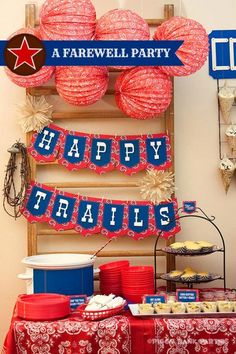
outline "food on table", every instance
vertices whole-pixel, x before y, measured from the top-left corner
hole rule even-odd
[[[118,296],[119,297],[115,297],[115,295],[111,294],[109,295],[97,295],[92,297],[87,305],[85,309],[85,311],[91,311],[104,310],[116,308],[121,306],[124,305],[125,301],[122,297]]]
[[[190,303],[186,303],[186,308],[188,313],[200,313],[201,311],[201,303],[197,302],[192,302]]]
[[[227,193],[231,183],[235,170],[235,166],[233,162],[229,159],[226,157],[224,157],[220,162],[219,167],[226,194]]]
[[[146,315],[151,314],[155,313],[154,312],[154,307],[150,304],[140,304],[138,305],[139,311],[139,313],[142,314]]]
[[[170,248],[171,248],[173,252],[183,253],[185,251],[184,247],[185,249],[185,246],[183,242],[176,242],[172,244],[171,243]]]
[[[217,306],[216,302],[202,302],[201,307],[203,312],[217,312]]]
[[[171,311],[171,305],[167,303],[157,303],[155,304],[154,305],[154,309],[157,314],[161,314],[170,313]]]
[[[217,305],[219,313],[220,312],[232,312],[234,307],[232,303],[233,302],[225,301],[217,301]]]
[[[211,277],[209,273],[207,272],[198,272],[196,276],[197,277],[197,281],[205,281],[210,279]]]
[[[180,302],[176,302],[171,304],[171,309],[173,313],[185,313],[186,311],[186,307],[184,303]]]

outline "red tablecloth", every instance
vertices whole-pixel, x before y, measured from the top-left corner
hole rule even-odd
[[[2,353],[7,354],[98,354],[154,354],[158,353],[167,354],[190,354],[194,353],[223,354],[227,353],[232,354],[236,353],[236,318],[224,318],[212,319],[208,318],[170,319],[145,319],[132,317],[128,311],[122,314],[105,320],[93,322],[83,321],[78,318],[71,316],[66,319],[52,322],[40,322],[24,321],[18,318],[13,318],[10,329],[6,338]]]

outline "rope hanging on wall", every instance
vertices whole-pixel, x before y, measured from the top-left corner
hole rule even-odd
[[[21,216],[21,207],[25,198],[28,185],[30,177],[30,166],[26,147],[23,143],[17,142],[11,146],[8,150],[10,157],[7,165],[6,172],[4,181],[3,198],[3,206],[6,213],[10,216],[15,218],[15,219]],[[20,175],[19,184],[19,191],[17,192],[18,183],[16,183],[16,173],[18,169]],[[10,207],[14,210],[9,211]]]

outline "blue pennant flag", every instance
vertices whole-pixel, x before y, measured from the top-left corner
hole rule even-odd
[[[103,224],[102,224],[105,229],[111,232],[115,232],[121,230],[123,226],[124,210],[124,205],[120,204],[113,204],[105,203],[104,205],[103,220]]]
[[[99,139],[93,138],[92,140],[91,153],[91,162],[97,166],[104,166],[108,165],[111,161],[112,147],[112,140],[110,139]]]
[[[43,188],[41,188],[35,185],[32,189],[30,196],[27,203],[26,208],[31,214],[31,215],[39,217],[45,215],[51,198],[53,194],[53,192]]]
[[[56,221],[56,223],[61,224],[67,223],[71,221],[75,205],[76,199],[76,198],[69,197],[65,195],[63,195],[57,194],[54,202],[53,209],[51,215],[52,219]]]
[[[85,201],[81,200],[79,204],[78,219],[77,221],[79,225],[86,229],[90,229],[96,226],[97,226],[98,222],[99,209],[100,203],[98,202],[89,201]]]
[[[149,206],[133,205],[129,205],[129,229],[135,232],[140,233],[145,231],[148,230],[149,226]]]

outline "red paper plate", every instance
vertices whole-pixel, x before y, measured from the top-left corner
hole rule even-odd
[[[68,316],[70,312],[70,302],[69,297],[63,295],[55,294],[50,294],[45,293],[45,294],[20,295],[19,294],[16,306],[16,312],[18,316],[27,320],[53,320],[62,318]]]

